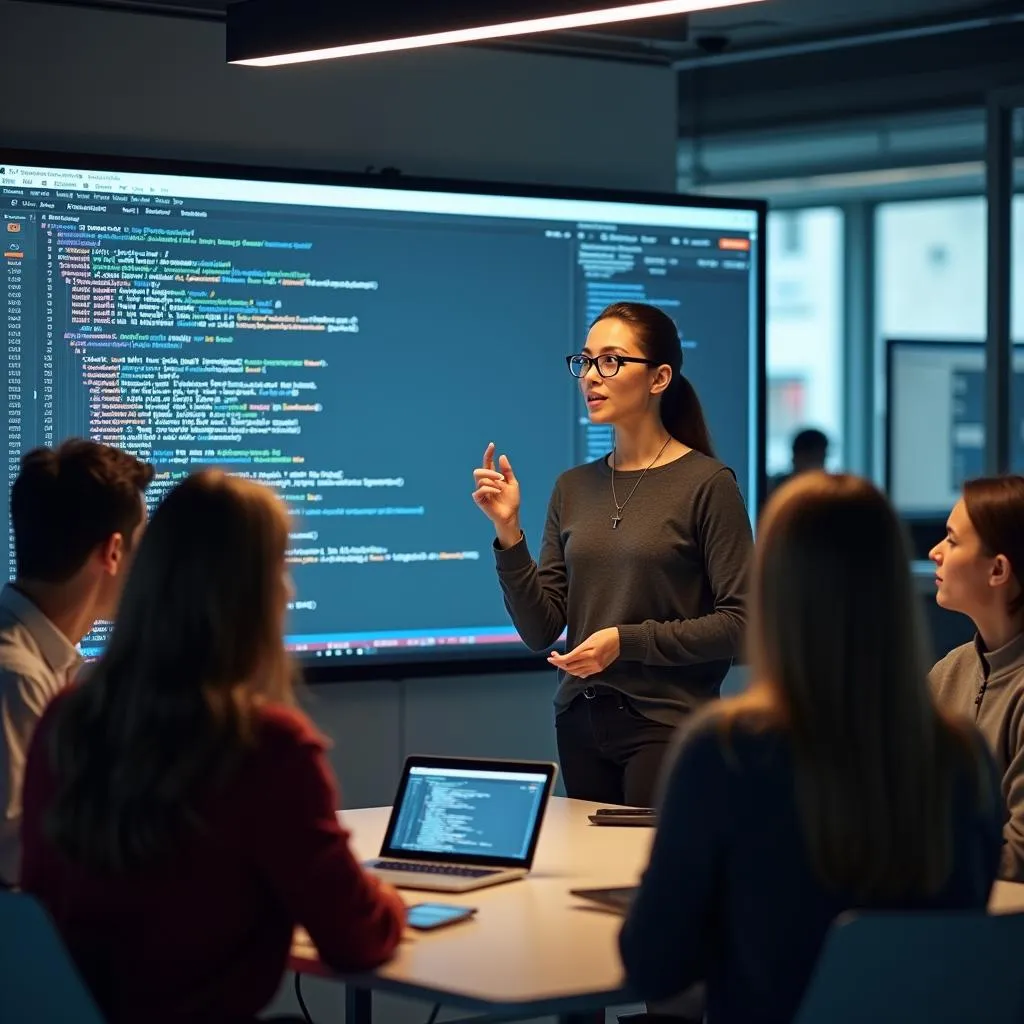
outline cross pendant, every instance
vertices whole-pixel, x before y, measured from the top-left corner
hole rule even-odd
[[[622,517],[617,513],[611,517],[612,521],[612,528],[617,529],[618,525],[621,521]]]

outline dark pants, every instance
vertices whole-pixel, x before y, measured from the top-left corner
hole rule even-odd
[[[664,759],[675,732],[675,727],[650,720],[642,715],[625,695],[613,691],[589,689],[556,717],[556,732],[560,763],[567,797],[615,805],[653,807]]]

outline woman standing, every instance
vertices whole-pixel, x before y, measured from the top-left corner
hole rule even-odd
[[[520,523],[520,488],[507,455],[495,465],[493,443],[486,448],[482,467],[475,470],[474,501],[495,525],[497,571],[507,607],[521,638],[534,651],[549,648],[567,627],[567,652],[548,657],[561,676],[555,699],[559,756],[568,796],[602,802],[650,806],[666,748],[677,725],[690,712],[719,694],[721,683],[739,649],[744,626],[746,574],[752,540],[749,520],[732,471],[715,459],[699,399],[682,372],[682,351],[675,323],[659,309],[639,303],[617,303],[604,310],[593,323],[583,352],[566,358],[572,374],[579,379],[592,422],[614,427],[615,448],[608,456],[562,473],[552,494],[538,563],[532,559]]]

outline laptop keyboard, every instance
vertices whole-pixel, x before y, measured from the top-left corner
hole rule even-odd
[[[498,873],[496,869],[473,868],[439,864],[405,862],[404,861],[379,860],[375,862],[375,868],[399,871],[469,878],[480,878]]]

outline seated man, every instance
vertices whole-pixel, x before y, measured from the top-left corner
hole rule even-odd
[[[938,705],[972,720],[987,740],[1000,774],[1005,816],[1000,878],[1024,883],[1024,590],[1024,476],[1008,476],[970,480],[947,520],[947,536],[929,552],[936,565],[936,600],[939,606],[969,616],[977,630],[974,640],[953,650],[932,669],[930,680]]]
[[[18,883],[22,778],[32,733],[48,704],[73,675],[82,660],[76,646],[97,621],[114,616],[130,555],[147,516],[143,493],[153,477],[152,467],[117,449],[82,439],[71,439],[54,449],[40,448],[25,454],[11,493],[10,506],[17,576],[0,591],[0,887]]]

